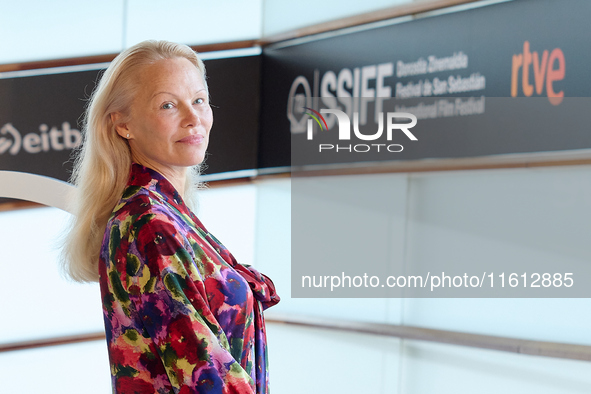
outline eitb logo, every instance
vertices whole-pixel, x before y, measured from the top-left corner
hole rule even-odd
[[[359,127],[359,112],[353,112],[353,134],[356,139],[363,141],[376,141],[372,143],[347,144],[346,142],[352,140],[351,123],[349,116],[345,112],[335,109],[321,109],[319,112],[309,107],[302,107],[304,113],[310,117],[307,120],[307,140],[313,140],[315,132],[315,123],[321,132],[327,132],[328,128],[326,120],[322,114],[332,114],[336,116],[338,123],[338,143],[320,143],[318,146],[318,152],[355,152],[359,153],[374,152],[388,152],[395,153],[400,152],[405,148],[400,144],[390,143],[393,139],[394,133],[403,133],[410,141],[418,141],[416,137],[409,129],[413,127],[417,124],[417,120],[416,116],[410,113],[402,112],[387,112],[384,117],[384,113],[380,112],[378,118],[378,127],[376,133],[363,133]],[[387,143],[378,143],[376,140],[380,139],[384,133],[385,129]],[[386,127],[384,129],[384,118],[385,118]]]

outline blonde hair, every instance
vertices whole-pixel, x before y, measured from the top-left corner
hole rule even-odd
[[[126,140],[118,135],[111,120],[111,113],[119,112],[128,117],[130,107],[138,88],[138,82],[136,76],[141,68],[161,60],[175,58],[186,58],[199,70],[207,89],[205,78],[205,67],[194,51],[188,46],[165,41],[149,41],[140,42],[120,53],[111,63],[104,73],[91,97],[85,113],[81,148],[77,149],[71,181],[77,188],[77,193],[72,210],[74,214],[71,225],[64,239],[61,260],[63,271],[75,281],[82,282],[98,281],[98,264],[101,245],[108,220],[114,208],[120,199],[128,180],[132,160],[129,146]],[[183,193],[187,204],[194,209],[195,193],[199,186],[196,178],[199,173],[199,165],[188,171]]]

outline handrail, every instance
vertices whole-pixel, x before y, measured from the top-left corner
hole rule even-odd
[[[279,315],[266,316],[266,322],[289,324],[314,328],[326,329],[394,337],[402,339],[426,341],[500,351],[546,357],[591,361],[591,346],[554,342],[538,341],[453,331],[434,329],[412,326],[339,320],[314,317]]]
[[[351,321],[305,316],[295,316],[279,314],[266,314],[266,323],[295,325],[303,327],[324,329],[392,337],[403,339],[425,341],[462,346],[539,356],[587,361],[591,361],[591,346],[556,342],[538,341],[496,336],[401,325]],[[41,339],[37,340],[0,344],[0,353],[34,348],[100,340],[105,338],[104,332]]]
[[[86,56],[67,58],[53,59],[5,64],[0,64],[0,72],[5,72],[38,69],[60,67],[79,65],[103,63],[111,62],[119,53],[106,54]],[[227,50],[251,48],[259,45],[259,40],[246,40],[196,45],[190,45],[191,48],[199,53]]]
[[[0,353],[13,351],[24,350],[43,347],[64,345],[69,344],[83,342],[87,342],[104,339],[106,334],[103,332],[96,332],[94,333],[89,333],[85,334],[54,337],[45,338],[27,341],[23,341],[0,344]]]

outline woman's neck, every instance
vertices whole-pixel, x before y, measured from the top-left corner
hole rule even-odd
[[[173,186],[181,196],[183,199],[184,197],[185,187],[186,183],[187,169],[186,167],[176,167],[162,165],[158,163],[152,163],[147,160],[141,160],[134,156],[132,159],[135,163],[142,165],[155,171],[159,173],[167,179]]]

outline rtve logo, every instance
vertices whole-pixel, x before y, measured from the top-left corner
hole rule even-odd
[[[16,155],[20,152],[21,148],[28,153],[34,154],[51,150],[60,151],[66,149],[73,149],[79,145],[81,141],[81,135],[80,131],[71,128],[69,122],[63,122],[61,131],[56,127],[49,128],[46,124],[41,124],[39,127],[40,134],[34,133],[29,133],[23,136],[11,123],[4,124],[0,129],[0,156],[8,151],[12,155]]]
[[[523,53],[513,55],[512,60],[511,91],[511,96],[514,97],[518,96],[519,74],[521,68],[521,91],[527,97],[533,96],[534,88],[537,95],[543,95],[545,86],[545,93],[552,105],[558,105],[562,102],[564,95],[564,91],[556,92],[553,83],[564,79],[565,75],[565,60],[563,52],[560,48],[555,48],[549,54],[548,50],[543,50],[541,57],[537,51],[530,52],[530,43],[526,40],[523,45]],[[530,71],[533,71],[533,85],[531,84]]]

